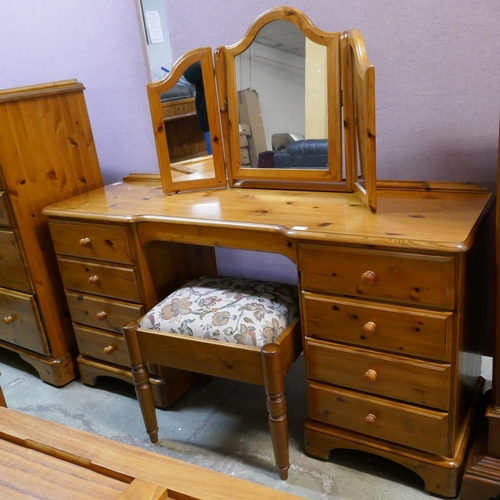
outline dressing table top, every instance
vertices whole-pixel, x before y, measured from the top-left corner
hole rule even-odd
[[[379,209],[376,215],[367,210],[355,194],[302,191],[226,188],[167,195],[163,192],[160,181],[148,180],[146,176],[138,176],[138,180],[116,183],[44,208],[44,214],[48,216],[103,222],[147,222],[177,224],[185,226],[225,229],[251,230],[264,233],[273,233],[289,240],[303,240],[333,243],[372,245],[402,249],[455,252],[466,251],[470,246],[475,224],[492,198],[488,191],[470,185],[437,183],[430,185],[415,182],[391,183],[390,189],[379,189]]]

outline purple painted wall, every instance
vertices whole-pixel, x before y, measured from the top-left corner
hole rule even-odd
[[[98,154],[105,182],[115,181],[133,171],[158,171],[158,167],[145,87],[149,72],[135,0],[49,0],[41,2],[37,0],[18,0],[0,2],[0,89],[52,81],[76,78],[86,86],[85,95]]]
[[[496,0],[296,0],[289,5],[304,11],[319,28],[330,32],[358,28],[364,36],[369,58],[376,68],[377,148],[378,178],[385,179],[447,180],[476,182],[495,190],[500,106],[500,38],[498,31],[500,16],[500,2]],[[193,47],[227,45],[237,42],[260,13],[279,4],[269,0],[230,0],[214,2],[195,0],[166,0],[173,55],[174,59]]]
[[[500,4],[498,0],[352,0],[295,0],[292,6],[303,10],[322,30],[360,29],[364,35],[370,60],[376,66],[377,90],[377,150],[379,178],[473,181],[495,189],[500,99],[500,38],[498,34]],[[148,73],[142,30],[135,1],[111,0],[18,0],[0,3],[0,89],[75,77],[85,84],[86,98],[101,166],[106,182],[115,181],[133,171],[158,171],[145,90]],[[217,2],[165,0],[174,59],[190,48],[231,44],[239,40],[256,16],[277,4],[268,0],[221,0]]]

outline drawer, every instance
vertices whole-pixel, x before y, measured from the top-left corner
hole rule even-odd
[[[0,191],[0,226],[9,227],[14,227],[14,221],[11,210],[9,205],[7,193],[4,191]]]
[[[194,99],[189,100],[181,103],[182,104],[168,103],[162,104],[162,110],[164,119],[172,119],[177,117],[181,117],[192,114],[196,114]]]
[[[74,328],[80,354],[122,366],[126,367],[130,367],[128,355],[125,342],[122,335],[82,326],[76,324]]]
[[[453,313],[426,310],[336,297],[302,292],[302,313],[304,335],[315,338],[357,345],[363,347],[377,349],[443,361],[450,361],[453,326]]]
[[[370,298],[401,301],[417,305],[426,305],[454,309],[455,297],[455,261],[453,256],[433,256],[389,251],[354,249],[324,245],[303,244],[299,246],[299,265],[302,288],[306,290]]]
[[[112,262],[134,264],[132,248],[133,248],[129,228],[124,226],[106,225],[97,225],[81,223],[70,223],[58,221],[50,221],[50,229],[56,253],[61,254],[108,261]]]
[[[445,411],[450,409],[451,379],[451,372],[450,365],[418,361],[408,358],[380,354],[360,349],[347,347],[314,340],[306,337],[304,348],[306,362],[307,378],[318,381],[420,405]]]
[[[309,415],[311,419],[378,439],[384,440],[442,456],[451,457],[454,443],[450,442],[449,433],[450,418],[448,413],[430,410],[388,400],[315,382],[308,382],[307,394],[309,405]]]
[[[27,268],[19,246],[16,236],[13,230],[4,229],[0,229],[0,287],[7,288],[26,293],[32,293],[31,283],[27,272]]]
[[[114,298],[141,302],[138,287],[136,272],[135,268],[128,268],[104,265],[77,260],[66,259],[58,257],[59,266],[64,286],[66,289],[100,295]]]
[[[48,355],[50,354],[48,345],[43,326],[36,303],[32,295],[25,294],[0,288],[0,313],[2,320],[0,323],[0,340],[8,342],[12,344],[41,354]]]
[[[71,292],[66,293],[71,316],[73,322],[106,330],[121,334],[122,330],[124,324],[137,320],[144,315],[144,305],[131,303],[115,301],[108,299]]]

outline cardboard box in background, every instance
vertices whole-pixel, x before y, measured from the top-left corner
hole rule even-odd
[[[248,136],[251,135],[250,128],[251,127],[247,124],[241,123],[240,121],[239,126],[239,134]]]
[[[246,90],[238,91],[239,111],[239,120],[240,124],[248,124],[250,127],[250,135],[247,136],[248,142],[248,151],[250,159],[250,164],[253,168],[257,168],[258,157],[259,153],[268,150],[266,141],[258,96],[255,90]]]
[[[240,148],[241,164],[249,166],[250,164],[250,159],[249,155],[248,148],[244,147],[246,148]]]

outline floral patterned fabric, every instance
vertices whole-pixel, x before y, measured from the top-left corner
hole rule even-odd
[[[188,283],[168,296],[145,315],[141,322],[140,326],[144,328],[220,341],[259,347],[265,344],[273,342],[279,337],[298,313],[297,287],[280,283],[238,278],[215,278],[203,277]]]

